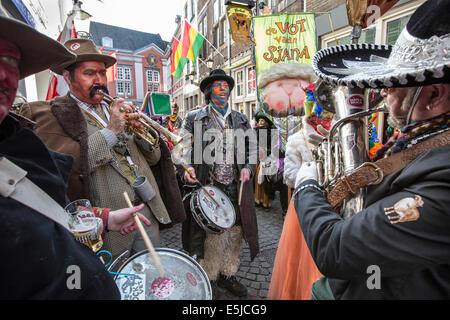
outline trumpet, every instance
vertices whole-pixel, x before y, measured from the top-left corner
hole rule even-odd
[[[132,112],[137,113],[141,116],[138,120],[147,130],[142,130],[128,123],[126,130],[131,134],[133,134],[146,141],[153,146],[157,145],[159,142],[159,133],[162,135],[175,146],[176,145],[181,142],[183,138],[176,135],[165,128],[142,112],[141,113],[137,107]],[[110,105],[116,99],[100,89],[95,90],[104,96],[104,100]]]

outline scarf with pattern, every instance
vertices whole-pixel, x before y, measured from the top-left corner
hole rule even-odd
[[[404,150],[419,142],[420,142],[435,135],[443,132],[449,129],[450,119],[450,112],[432,118],[412,123],[404,127],[398,132],[393,135],[386,144],[385,144],[377,151],[376,155],[373,159],[373,161],[388,157]]]

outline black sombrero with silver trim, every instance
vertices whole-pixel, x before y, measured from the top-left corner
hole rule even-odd
[[[450,20],[447,15],[450,11],[450,0],[429,0],[420,6],[411,17],[407,25],[400,35],[394,46],[366,44],[356,44],[344,45],[322,49],[314,56],[312,64],[315,72],[322,79],[330,84],[366,88],[409,87],[430,85],[436,83],[450,83]]]

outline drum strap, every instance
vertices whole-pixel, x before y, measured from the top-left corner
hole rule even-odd
[[[27,172],[6,158],[1,156],[0,161],[0,195],[4,197],[9,197],[31,208],[56,222],[71,232],[68,223],[68,217],[63,208],[45,192],[26,177]]]
[[[446,145],[450,145],[450,131],[446,131],[446,132],[417,144],[403,151],[386,158],[377,161],[373,163],[365,163],[349,175],[342,178],[328,195],[327,198],[332,207],[336,208],[341,205],[344,200],[349,198],[359,189],[368,185],[380,183],[384,177],[397,171],[403,168],[414,160],[428,150]]]

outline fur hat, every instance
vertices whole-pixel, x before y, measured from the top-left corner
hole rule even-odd
[[[71,63],[63,63],[52,69],[52,71],[58,74],[62,74],[63,70],[64,70],[72,64],[77,62],[90,61],[97,61],[104,62],[106,68],[110,67],[116,63],[116,59],[114,57],[101,53],[97,48],[92,40],[86,39],[70,39],[63,44],[67,49],[76,54],[76,60]]]
[[[331,84],[365,88],[408,87],[423,86],[438,83],[450,83],[450,20],[445,12],[450,12],[450,0],[429,0],[420,6],[412,16],[393,47],[387,45],[357,44],[343,45],[324,49],[317,52],[313,59],[313,68],[320,78]]]
[[[4,16],[0,16],[0,38],[8,41],[14,44],[19,50],[21,54],[21,58],[19,64],[19,70],[21,79],[33,74],[37,73],[62,63],[73,63],[76,57],[62,45],[58,42],[37,31],[29,26],[17,20],[9,18]]]

